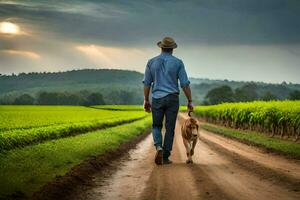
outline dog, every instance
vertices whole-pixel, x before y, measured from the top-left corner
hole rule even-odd
[[[181,132],[183,140],[184,145],[186,149],[187,154],[187,158],[186,163],[188,164],[192,164],[193,162],[192,157],[194,154],[194,149],[197,143],[197,141],[199,137],[199,124],[197,120],[195,118],[191,117],[191,112],[188,113],[189,117],[189,118],[185,120],[181,127]]]

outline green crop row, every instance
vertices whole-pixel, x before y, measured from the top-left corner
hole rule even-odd
[[[225,103],[217,105],[207,106],[200,106],[195,109],[195,114],[199,116],[208,122],[217,124],[222,125],[228,127],[239,129],[246,129],[254,131],[263,132],[267,133],[271,136],[277,135],[281,137],[287,137],[294,138],[296,141],[300,135],[300,101],[272,101],[268,102],[258,101],[253,102],[239,103]]]
[[[2,128],[0,131],[0,152],[41,142],[48,140],[80,134],[98,129],[110,127],[134,121],[145,117],[149,115],[142,111],[115,111],[101,110],[93,108],[69,106],[0,106],[1,111],[0,118],[0,124]],[[7,121],[6,125],[3,121]]]
[[[7,150],[13,149],[18,147],[22,147],[33,144],[46,141],[47,140],[76,135],[99,129],[111,127],[135,121],[143,118],[146,116],[128,116],[126,119],[118,118],[106,120],[102,120],[101,122],[87,122],[71,124],[65,124],[61,125],[51,126],[36,128],[22,130],[22,129],[7,131],[0,133],[0,152]]]
[[[122,111],[102,110],[88,107],[78,106],[0,106],[0,132],[8,130],[17,129],[22,129],[38,127],[42,127],[65,124],[68,123],[89,122],[116,118],[117,117],[125,118],[128,116],[128,112]],[[141,114],[143,111],[141,109]]]

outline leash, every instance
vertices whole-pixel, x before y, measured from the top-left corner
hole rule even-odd
[[[188,114],[189,117],[192,117],[191,114],[193,111],[189,111]]]

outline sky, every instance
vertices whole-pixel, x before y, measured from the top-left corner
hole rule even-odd
[[[75,69],[96,68],[126,69],[138,71],[143,73],[148,60],[160,53],[160,49],[156,46],[157,42],[167,35],[173,37],[178,44],[178,48],[174,50],[174,55],[183,60],[189,76],[202,78],[268,82],[279,83],[283,81],[296,83],[300,83],[300,0],[159,0],[38,0],[0,0],[0,74],[6,74],[26,72],[63,71]]]

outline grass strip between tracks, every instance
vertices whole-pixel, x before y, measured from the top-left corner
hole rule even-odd
[[[84,160],[94,156],[100,155],[110,150],[116,149],[122,143],[130,140],[137,136],[151,126],[151,120],[150,116],[132,123],[92,132],[76,136],[58,139],[35,145],[25,147],[21,149],[16,149],[0,154],[0,199],[5,199],[14,196],[28,197],[41,188],[45,184],[53,180],[57,176],[62,176],[67,173],[70,169]]]
[[[239,130],[228,128],[218,126],[206,123],[201,126],[201,127],[206,130],[211,132],[225,136],[239,141],[247,144],[256,146],[261,147],[271,152],[273,152],[285,155],[292,158],[300,159],[300,144],[290,141],[283,140],[276,138],[271,138],[268,136],[261,133],[256,132]]]

